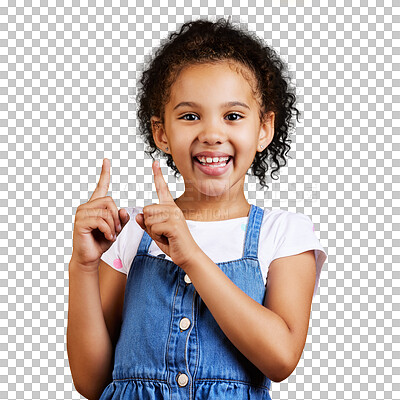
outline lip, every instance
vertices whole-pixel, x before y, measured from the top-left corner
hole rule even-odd
[[[213,167],[205,165],[203,165],[195,158],[194,157],[194,162],[198,169],[205,174],[211,176],[219,176],[225,174],[231,167],[232,162],[233,164],[233,157],[231,157],[229,161],[226,165],[219,167]]]
[[[202,157],[200,156],[209,157],[222,157],[233,156],[230,154],[225,153],[221,152],[218,152],[204,151],[199,153],[198,153],[193,156],[194,157]]]

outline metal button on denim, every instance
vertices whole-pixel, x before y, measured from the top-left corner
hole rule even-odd
[[[185,374],[178,374],[177,379],[178,384],[181,388],[182,387],[186,386],[189,380],[187,375]]]
[[[187,274],[185,274],[184,279],[184,280],[187,284],[191,284],[192,283],[191,280]]]
[[[191,323],[189,319],[185,317],[181,319],[179,325],[182,330],[184,330],[188,329]]]

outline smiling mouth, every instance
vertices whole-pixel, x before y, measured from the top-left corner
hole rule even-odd
[[[193,160],[203,166],[207,166],[212,167],[210,168],[217,167],[225,166],[234,158],[231,156],[229,156],[228,160],[216,163],[202,163],[196,156],[192,158],[195,159]]]

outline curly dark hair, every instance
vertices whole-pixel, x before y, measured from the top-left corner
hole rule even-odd
[[[179,32],[170,33],[168,39],[161,40],[161,45],[150,60],[140,79],[137,100],[138,107],[137,114],[139,121],[139,133],[148,147],[145,153],[153,158],[153,153],[158,152],[157,156],[167,157],[167,165],[175,171],[175,178],[180,174],[170,154],[165,154],[155,144],[152,132],[151,116],[157,116],[164,125],[165,106],[168,102],[172,86],[182,69],[193,64],[210,63],[222,61],[233,61],[252,71],[257,86],[253,92],[259,100],[260,110],[259,114],[261,123],[266,113],[272,110],[275,114],[275,130],[273,139],[264,151],[256,153],[251,169],[253,174],[258,177],[262,187],[267,186],[265,180],[265,174],[268,169],[267,159],[271,160],[271,179],[279,179],[272,174],[286,164],[286,156],[290,149],[289,129],[293,126],[293,114],[298,119],[300,113],[295,106],[296,98],[294,90],[290,85],[290,77],[285,74],[287,67],[274,50],[253,33],[234,27],[229,20],[221,19],[215,22],[201,19],[184,23]]]

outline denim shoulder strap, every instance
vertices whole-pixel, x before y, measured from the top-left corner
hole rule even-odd
[[[141,255],[149,253],[148,252],[149,247],[152,240],[152,239],[145,230],[144,232],[143,230],[143,235],[140,242],[137,253],[137,255]]]
[[[260,228],[262,223],[264,211],[263,209],[259,207],[252,204],[251,207],[248,220],[245,240],[244,247],[243,257],[258,258],[258,247]]]

